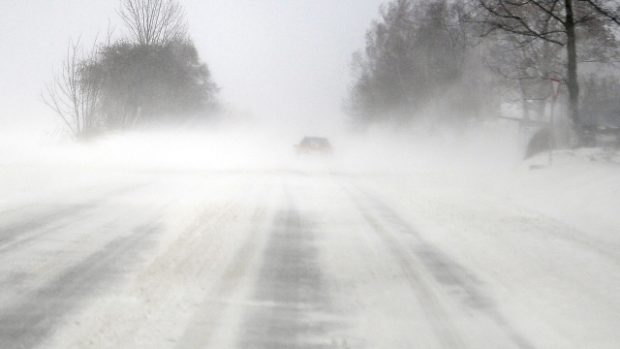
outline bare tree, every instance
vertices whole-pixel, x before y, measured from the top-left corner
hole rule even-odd
[[[606,0],[578,0],[586,3],[592,7],[595,11],[617,24],[620,25],[620,4],[616,3],[614,8],[610,1]]]
[[[577,28],[587,24],[594,16],[602,16],[613,22],[618,23],[617,8],[610,7],[606,1],[600,0],[477,0],[477,4],[488,14],[483,21],[487,27],[485,35],[499,30],[531,40],[542,40],[566,48],[566,83],[569,93],[569,115],[578,133],[582,132],[582,122],[579,112],[579,92],[577,46]]]
[[[79,138],[84,138],[94,133],[99,125],[97,110],[101,89],[100,84],[96,81],[83,78],[85,70],[96,60],[98,51],[96,42],[87,54],[83,54],[78,41],[70,43],[60,70],[46,87],[42,97],[44,101],[60,118],[74,137]]]
[[[167,43],[175,39],[180,39],[186,36],[187,30],[187,25],[184,16],[184,12],[181,6],[174,0],[121,0],[121,7],[119,14],[121,18],[127,26],[136,42],[143,45],[154,45]]]
[[[479,64],[479,50],[473,46],[478,39],[471,27],[466,9],[462,3],[446,0],[393,0],[382,6],[379,19],[373,23],[367,32],[365,49],[355,54],[352,67],[355,80],[348,104],[349,111],[361,122],[367,124],[386,121],[402,124],[413,123],[433,128],[440,125],[463,126],[484,114],[491,106],[487,93],[482,93],[483,86],[487,86],[486,68]]]

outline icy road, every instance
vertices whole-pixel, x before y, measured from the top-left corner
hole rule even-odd
[[[258,349],[327,348],[371,349],[420,348],[620,348],[620,255],[616,245],[584,236],[577,228],[494,197],[470,193],[453,183],[445,195],[430,194],[431,180],[412,183],[398,176],[355,176],[297,171],[247,172],[147,172],[98,175],[96,181],[82,175],[70,180],[44,169],[29,169],[49,182],[29,183],[23,169],[4,177],[24,186],[6,194],[0,207],[0,348],[254,348]]]

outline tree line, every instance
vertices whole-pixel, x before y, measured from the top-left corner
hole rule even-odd
[[[365,48],[353,56],[353,82],[348,107],[357,122],[366,125],[381,122],[404,124],[423,122],[438,123],[467,123],[487,115],[498,115],[501,104],[507,101],[521,100],[525,119],[541,119],[553,89],[553,81],[558,81],[566,113],[580,143],[586,142],[586,131],[592,122],[593,115],[620,108],[619,100],[605,97],[610,93],[603,90],[617,90],[620,85],[617,75],[599,73],[614,70],[613,64],[620,62],[620,46],[618,40],[618,26],[620,22],[620,3],[603,0],[392,0],[381,7],[380,15],[367,32]]]
[[[77,138],[89,138],[109,131],[127,129],[147,124],[172,122],[177,123],[208,116],[217,105],[216,96],[218,89],[206,64],[201,61],[196,47],[189,37],[182,7],[175,0],[121,0],[118,13],[129,34],[119,40],[112,40],[109,33],[104,43],[95,42],[85,50],[79,41],[70,43],[60,69],[44,91],[44,101],[61,119],[69,132]]]

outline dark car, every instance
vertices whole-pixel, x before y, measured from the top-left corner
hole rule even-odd
[[[312,154],[327,155],[331,154],[333,150],[329,141],[327,138],[319,137],[304,137],[299,144],[295,146],[298,155],[307,155]]]

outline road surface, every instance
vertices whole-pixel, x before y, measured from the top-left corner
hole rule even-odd
[[[0,348],[253,348],[257,349],[302,348],[409,348],[617,348],[620,342],[619,252],[602,245],[577,238],[578,233],[551,219],[501,206],[462,200],[442,200],[424,195],[424,191],[399,189],[398,179],[363,178],[325,173],[276,171],[272,172],[189,173],[145,173],[62,188],[41,197],[30,195],[3,205],[0,216]]]

